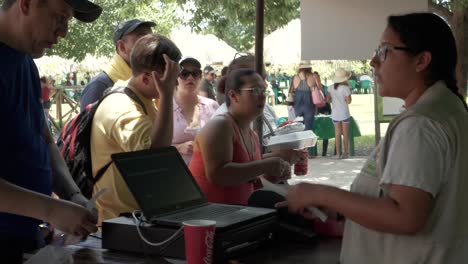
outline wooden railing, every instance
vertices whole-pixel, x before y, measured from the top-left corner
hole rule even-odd
[[[75,115],[79,113],[80,109],[80,104],[79,100],[84,87],[82,86],[60,86],[52,88],[51,102],[53,106],[55,103],[55,113],[53,117],[49,112],[49,117],[52,126],[56,131],[60,131],[64,124]]]

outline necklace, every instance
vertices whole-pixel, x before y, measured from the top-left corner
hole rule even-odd
[[[243,146],[246,150],[248,154],[249,158],[249,161],[253,161],[254,150],[254,146],[253,141],[251,137],[249,137],[250,141],[251,151],[249,151],[249,148],[248,148],[241,130],[240,129],[239,124],[232,114],[228,112],[228,113],[234,121],[239,131],[239,133]],[[250,134],[250,131],[249,132]]]

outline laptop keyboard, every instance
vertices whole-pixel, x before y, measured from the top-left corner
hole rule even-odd
[[[240,210],[243,208],[241,207],[233,207],[221,205],[212,204],[207,206],[206,206],[185,212],[180,213],[165,217],[166,219],[174,221],[183,221],[195,219],[211,219],[215,220],[215,219]]]

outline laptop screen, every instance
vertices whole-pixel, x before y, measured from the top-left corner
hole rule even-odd
[[[111,155],[115,164],[145,215],[147,219],[157,216],[161,216],[167,213],[182,209],[207,202],[204,196],[177,150],[173,147],[163,148],[133,152],[122,153]]]

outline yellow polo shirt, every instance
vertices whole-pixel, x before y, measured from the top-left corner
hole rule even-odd
[[[133,87],[128,86],[140,99],[144,104],[148,115],[145,114],[142,108],[139,104],[123,93],[117,93],[110,95],[101,103],[96,112],[93,121],[91,133],[91,148],[92,170],[94,176],[98,171],[111,161],[111,154],[145,149],[149,149],[151,144],[151,134],[154,121],[158,112],[156,107],[152,100],[145,97]],[[124,180],[113,163],[111,164],[99,181],[94,185],[94,194],[104,188],[109,190],[99,198],[96,204],[99,215],[99,223],[107,219],[118,217],[120,213],[129,212],[140,209]]]

